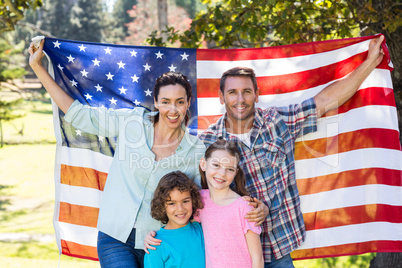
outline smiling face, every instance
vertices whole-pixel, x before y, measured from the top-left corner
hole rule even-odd
[[[161,86],[157,99],[158,100],[154,99],[154,103],[155,107],[159,110],[159,122],[169,128],[180,128],[190,104],[190,100],[187,95],[184,87],[178,84],[173,85]]]
[[[175,189],[171,191],[169,195],[170,199],[165,202],[165,206],[166,214],[169,220],[164,229],[177,229],[183,227],[187,225],[192,214],[193,213],[192,208],[192,200],[191,195],[189,191],[180,192],[176,187]]]
[[[226,190],[230,185],[233,181],[237,173],[238,169],[238,159],[225,150],[217,150],[212,153],[208,159],[202,158],[200,162],[200,166],[203,171],[205,171],[205,175],[208,187],[211,190]]]
[[[232,76],[227,76],[223,90],[223,92],[219,91],[220,102],[225,105],[226,110],[228,118],[234,121],[237,120],[243,121],[252,119],[254,114],[254,109],[255,105],[258,101],[259,90],[254,88],[253,82],[250,77]]]

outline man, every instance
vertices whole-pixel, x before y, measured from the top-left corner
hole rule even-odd
[[[221,104],[225,104],[226,112],[219,120],[200,135],[200,139],[208,146],[220,138],[235,142],[242,155],[241,166],[245,172],[247,183],[247,188],[252,196],[257,196],[268,208],[260,206],[259,213],[264,215],[265,220],[262,224],[263,230],[261,238],[264,253],[265,267],[294,267],[289,253],[299,247],[305,239],[306,232],[300,206],[300,201],[296,183],[294,153],[295,142],[296,138],[317,130],[317,119],[330,110],[337,108],[353,96],[361,84],[382,60],[383,56],[381,44],[385,37],[381,36],[370,42],[368,55],[366,60],[348,76],[326,87],[313,98],[306,100],[300,104],[279,108],[273,107],[265,109],[254,108],[259,96],[259,92],[254,71],[249,68],[236,67],[225,72],[221,78],[219,95]]]

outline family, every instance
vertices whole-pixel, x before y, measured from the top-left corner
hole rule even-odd
[[[191,86],[185,75],[173,72],[164,73],[156,81],[153,93],[155,111],[151,112],[139,107],[132,109],[109,109],[102,107],[89,107],[74,99],[59,87],[42,65],[44,39],[37,49],[32,43],[29,48],[29,64],[54,101],[65,115],[64,119],[78,129],[100,136],[117,138],[116,150],[108,175],[101,202],[97,227],[99,231],[97,245],[98,255],[101,267],[242,267],[294,267],[290,253],[302,244],[306,235],[295,175],[294,146],[296,138],[317,130],[317,120],[328,111],[337,108],[353,96],[361,84],[382,60],[383,52],[381,47],[384,37],[380,36],[370,42],[366,60],[346,77],[328,86],[315,96],[298,104],[282,107],[255,108],[260,93],[253,68],[236,67],[226,71],[221,77],[219,95],[221,104],[225,105],[226,113],[198,137],[190,135],[186,127],[189,117],[188,111],[191,101]],[[140,155],[153,165],[144,168],[129,161],[132,154]]]

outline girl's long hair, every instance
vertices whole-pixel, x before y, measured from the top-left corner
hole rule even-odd
[[[240,153],[235,144],[232,142],[221,139],[219,139],[208,147],[206,151],[204,157],[206,161],[211,157],[212,153],[218,150],[224,150],[232,156],[236,157],[238,165],[237,173],[231,185],[231,189],[235,192],[241,196],[249,195],[249,194],[245,187],[245,182],[246,184],[244,173],[242,169],[239,165],[240,159]],[[201,183],[202,189],[208,189],[207,179],[204,171],[199,166],[199,170],[201,177]]]

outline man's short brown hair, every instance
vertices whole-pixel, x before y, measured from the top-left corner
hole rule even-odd
[[[224,72],[220,80],[220,89],[223,95],[224,91],[225,84],[227,77],[249,77],[251,80],[253,84],[255,92],[256,92],[258,87],[257,84],[256,76],[254,71],[252,68],[244,67],[234,67]]]

